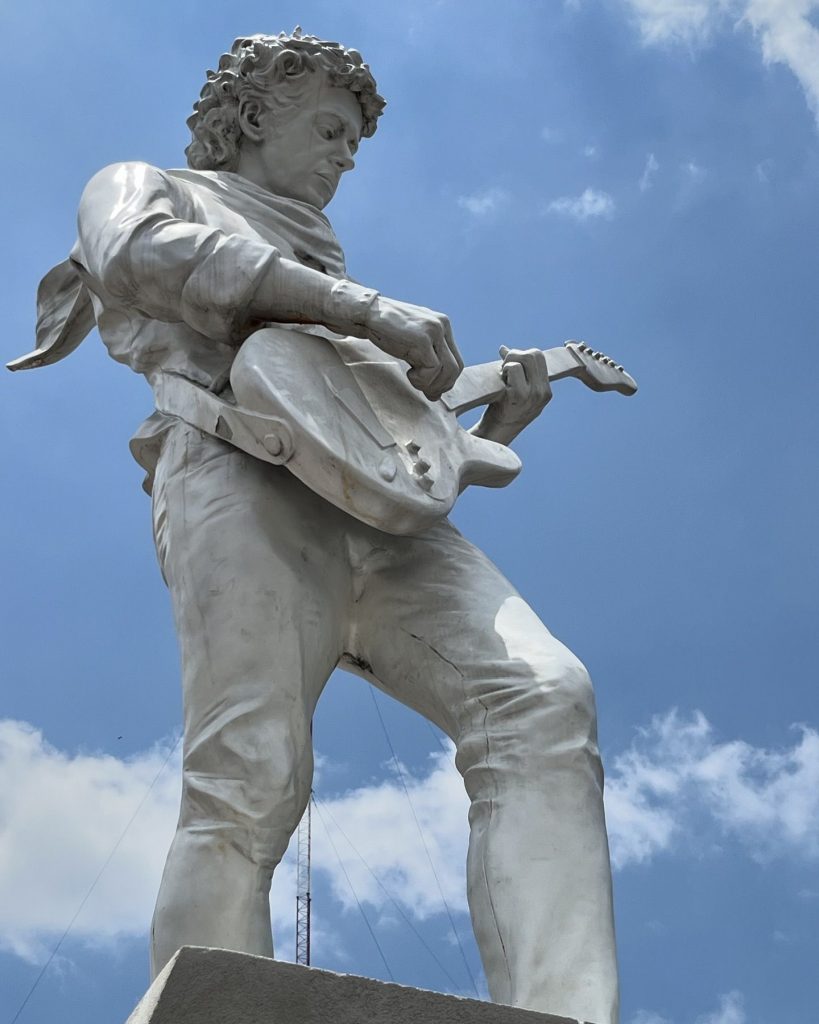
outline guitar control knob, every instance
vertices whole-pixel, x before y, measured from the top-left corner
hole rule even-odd
[[[397,466],[394,457],[388,454],[381,459],[378,465],[378,472],[382,479],[389,483],[395,479],[397,472]]]
[[[274,457],[278,456],[281,452],[283,445],[280,437],[274,433],[270,433],[264,436],[263,443],[265,448],[270,455]]]
[[[282,465],[290,459],[294,451],[294,443],[289,427],[282,421],[274,421],[269,425],[274,426],[262,439],[262,444],[269,457],[267,461],[277,465]]]

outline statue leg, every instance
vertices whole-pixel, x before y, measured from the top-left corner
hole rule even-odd
[[[391,538],[389,555],[373,556],[357,611],[351,662],[391,695],[428,717],[453,738],[457,749],[456,761],[471,800],[468,891],[473,924],[493,1001],[603,1024],[615,1024],[619,1010],[609,858],[603,806],[603,776],[597,744],[594,700],[588,674],[578,659],[552,635],[495,566],[446,522],[417,538]]]
[[[273,956],[268,896],[272,872],[283,855],[309,798],[313,764],[309,725],[318,696],[339,657],[349,589],[347,566],[323,517],[325,507],[287,473],[253,459],[180,423],[165,443],[154,488],[155,536],[162,569],[170,588],[181,652],[184,712],[183,791],[179,822],[164,872],[152,928],[152,970],[157,973],[180,946],[188,944],[226,948]]]

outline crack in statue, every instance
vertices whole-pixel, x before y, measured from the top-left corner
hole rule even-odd
[[[585,667],[554,638],[493,564],[440,514],[423,529],[393,529],[374,512],[356,512],[356,477],[344,477],[344,460],[363,459],[385,486],[402,473],[432,503],[446,457],[420,458],[417,438],[381,439],[398,399],[410,408],[440,410],[463,365],[445,315],[387,297],[348,279],[340,246],[322,210],[353,163],[360,139],[373,136],[384,102],[358,52],[296,32],[239,38],[209,77],[191,118],[188,169],[164,171],[138,162],[105,167],[86,187],[79,210],[79,237],[69,259],[46,275],[39,292],[38,351],[13,363],[13,369],[53,363],[75,348],[95,323],[112,356],[148,378],[159,406],[132,440],[132,451],[147,471],[159,563],[171,592],[183,666],[184,719],[183,796],[177,832],[168,856],[152,926],[152,965],[156,974],[182,945],[211,946],[273,956],[268,894],[271,878],[306,807],[314,768],[309,726],[325,681],[341,663],[426,717],[452,738],[470,802],[468,904],[493,1001],[605,1024],[617,1020],[617,983],[609,864],[592,688]],[[253,428],[245,431],[234,363],[260,335],[266,351],[291,353],[276,372],[272,390],[301,389],[312,419],[367,400],[377,416],[365,433],[367,411],[354,414],[373,456],[336,437],[331,419],[323,455],[297,474],[305,426],[270,428],[254,455]],[[515,463],[506,446],[551,398],[544,352],[504,349],[498,392],[466,439]],[[309,393],[332,373],[319,362],[297,362],[302,351],[359,381],[344,392],[336,380],[312,407]],[[172,388],[187,388],[224,408],[214,425]],[[303,482],[317,470],[348,488],[343,498]]]

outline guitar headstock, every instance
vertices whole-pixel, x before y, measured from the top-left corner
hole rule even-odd
[[[565,348],[569,350],[577,364],[577,368],[572,370],[572,375],[577,377],[591,389],[600,392],[615,390],[626,396],[633,395],[638,389],[637,383],[624,368],[602,352],[594,351],[582,341],[571,340],[564,343]]]

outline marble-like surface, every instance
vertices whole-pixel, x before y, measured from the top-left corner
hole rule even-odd
[[[94,323],[114,359],[146,377],[158,406],[132,441],[132,451],[146,470],[158,557],[171,596],[181,651],[184,716],[183,794],[178,829],[165,867],[152,928],[152,964],[158,974],[183,945],[211,946],[272,957],[269,884],[309,799],[313,767],[310,723],[324,684],[341,664],[427,717],[450,737],[471,803],[467,883],[471,915],[490,993],[496,1002],[616,1024],[618,999],[611,884],[593,691],[585,666],[553,636],[501,572],[445,518],[461,487],[471,482],[500,486],[512,480],[521,464],[508,446],[551,400],[550,378],[577,374],[594,390],[634,391],[634,383],[611,359],[578,344],[565,349],[501,348],[501,361],[465,370],[447,314],[379,292],[348,277],[341,246],[322,210],[354,164],[359,143],[373,135],[384,103],[358,51],[298,33],[239,38],[209,76],[191,118],[187,169],[166,171],[136,161],[104,167],[87,185],[80,203],[77,244],[40,284],[37,350],[11,364],[16,370],[55,363],[79,345]],[[486,405],[469,433],[457,425],[456,412]],[[541,537],[530,537],[532,558],[545,557]]]
[[[186,947],[179,951],[153,984],[125,1024],[509,1024],[578,1024],[574,1020],[401,986],[350,975],[344,975],[224,950]]]

